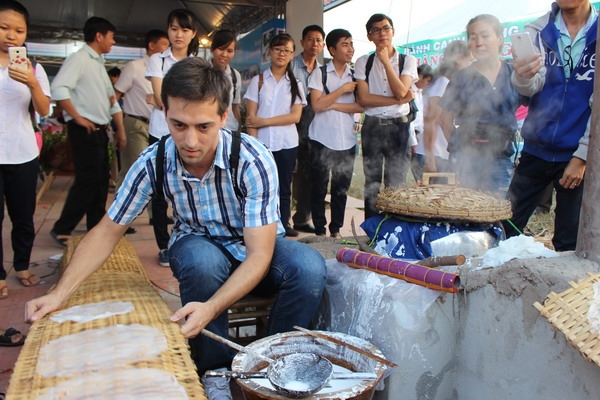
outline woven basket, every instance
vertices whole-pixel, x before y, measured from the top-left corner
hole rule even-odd
[[[186,391],[189,398],[207,400],[200,384],[195,365],[191,358],[187,344],[177,325],[169,320],[171,313],[164,301],[152,286],[132,246],[123,237],[104,266],[90,276],[64,304],[64,309],[77,305],[108,301],[129,301],[134,305],[135,311],[129,313],[82,323],[57,323],[46,317],[34,323],[30,330],[25,344],[20,353],[11,378],[7,396],[14,400],[27,400],[36,398],[67,379],[59,377],[43,377],[36,373],[39,352],[43,346],[51,340],[83,331],[117,325],[141,324],[157,328],[165,335],[169,350],[164,352],[158,357],[129,366],[128,368],[152,368],[164,370],[172,374]],[[77,244],[81,238],[79,237],[70,242],[63,258],[65,265],[69,261]],[[112,351],[109,346],[106,351]],[[112,397],[107,393],[107,398]]]
[[[543,305],[537,302],[533,304],[538,310],[542,316],[546,318],[554,328],[564,333],[568,342],[580,352],[586,360],[600,365],[600,334],[590,332],[591,325],[587,316],[589,308],[589,302],[594,298],[594,293],[592,285],[596,282],[600,281],[600,274],[594,274],[588,273],[589,277],[576,282],[568,282],[572,287],[559,294],[553,293],[549,294]]]
[[[484,192],[471,189],[447,185],[427,185],[423,186],[403,187],[398,189],[386,188],[380,192],[377,198],[376,207],[381,211],[392,214],[430,219],[478,222],[494,222],[507,219],[512,217],[510,201],[499,199]]]

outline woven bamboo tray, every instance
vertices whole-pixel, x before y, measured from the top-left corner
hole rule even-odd
[[[41,348],[51,340],[83,331],[120,324],[125,325],[138,323],[156,328],[165,335],[169,350],[161,353],[159,357],[148,361],[139,362],[127,368],[152,368],[161,369],[172,374],[186,391],[189,398],[207,400],[200,384],[195,365],[191,358],[187,344],[180,332],[178,325],[171,322],[169,318],[171,313],[164,301],[154,289],[147,277],[135,252],[126,239],[122,239],[117,246],[110,262],[105,263],[102,268],[90,276],[69,299],[63,308],[104,301],[129,301],[136,307],[134,312],[113,316],[84,323],[56,323],[46,317],[32,325],[25,344],[21,351],[13,372],[7,394],[9,399],[18,400],[36,399],[50,388],[67,379],[58,377],[43,377],[36,373],[37,360]],[[69,260],[79,239],[75,239],[68,247],[63,258],[66,264]],[[135,270],[132,255],[139,266],[139,270]],[[129,265],[119,265],[125,262]],[[107,393],[107,398],[112,397]]]
[[[430,219],[477,222],[494,222],[511,218],[512,214],[509,201],[497,198],[487,193],[471,189],[447,185],[427,185],[423,186],[402,187],[397,189],[389,188],[382,189],[377,198],[376,207],[381,211],[392,214]]]
[[[559,294],[553,292],[549,294],[543,305],[538,302],[533,303],[543,317],[547,318],[551,325],[556,329],[564,333],[568,342],[574,347],[579,350],[585,359],[600,365],[600,339],[599,334],[590,332],[590,323],[587,317],[590,302],[594,295],[592,285],[596,282],[600,280],[600,274],[596,274],[588,273],[589,277],[576,282],[569,282],[570,288]]]

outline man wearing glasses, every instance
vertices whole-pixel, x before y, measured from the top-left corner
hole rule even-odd
[[[523,151],[508,192],[508,197],[512,204],[513,214],[512,222],[522,232],[548,184],[552,183],[556,191],[556,210],[553,244],[557,251],[574,250],[576,246],[587,152],[588,124],[591,114],[590,99],[593,92],[597,25],[597,12],[588,0],[559,0],[552,4],[551,11],[526,27],[539,50],[540,54],[521,59],[515,58],[512,82],[520,93],[531,98],[528,115],[521,130],[524,141]],[[506,223],[507,236],[512,236],[520,233]]]
[[[355,76],[357,80],[357,99],[365,108],[365,118],[362,129],[363,166],[365,175],[364,197],[365,201],[365,220],[378,214],[375,203],[382,181],[382,174],[385,186],[404,186],[409,163],[409,148],[407,144],[409,133],[409,122],[407,116],[409,112],[409,101],[415,97],[409,87],[418,79],[416,57],[409,55],[400,55],[392,43],[394,32],[392,19],[383,14],[373,14],[366,24],[367,38],[377,46],[373,56],[366,54],[357,60],[355,66]]]

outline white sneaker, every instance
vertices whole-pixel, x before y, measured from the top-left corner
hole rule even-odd
[[[204,390],[208,400],[233,400],[229,384],[230,379],[225,377],[210,377],[202,376],[201,381],[204,387]],[[216,370],[226,370],[226,368],[220,368]]]

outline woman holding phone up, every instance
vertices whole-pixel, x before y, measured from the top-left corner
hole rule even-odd
[[[8,0],[0,3],[0,225],[3,221],[5,204],[12,222],[12,230],[11,234],[13,253],[13,265],[20,283],[27,287],[39,285],[40,279],[28,271],[35,234],[33,218],[36,202],[36,187],[39,168],[39,152],[31,119],[30,104],[39,115],[48,115],[50,105],[50,85],[46,74],[42,66],[38,64],[34,68],[31,61],[27,60],[27,68],[21,69],[9,63],[9,48],[23,46],[27,35],[29,16],[27,9],[17,1]],[[6,298],[8,294],[2,247],[0,247],[0,299]]]

